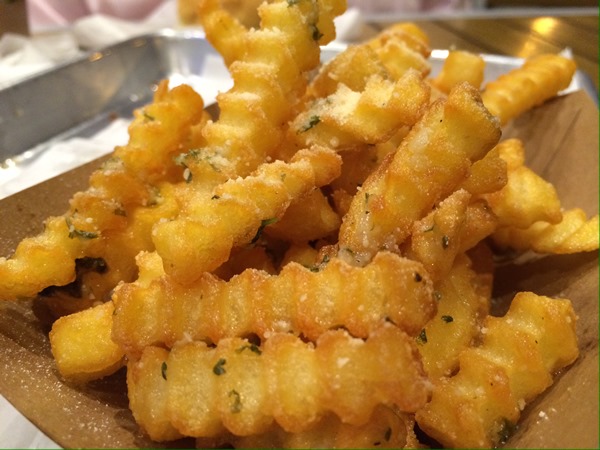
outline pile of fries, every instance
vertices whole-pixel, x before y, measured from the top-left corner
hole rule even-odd
[[[446,447],[493,447],[505,443],[526,405],[552,384],[554,374],[577,359],[576,317],[571,301],[518,292],[504,317],[489,315],[496,253],[505,251],[565,254],[598,250],[598,215],[589,219],[581,209],[563,210],[555,188],[526,166],[524,145],[517,139],[502,139],[502,126],[568,87],[576,69],[573,61],[558,55],[544,55],[482,87],[484,61],[479,55],[451,50],[440,74],[431,77],[427,36],[412,22],[393,25],[368,42],[350,46],[327,64],[321,64],[320,47],[335,38],[334,18],[346,10],[344,0],[272,0],[259,6],[260,27],[248,29],[216,0],[201,0],[198,9],[207,37],[228,65],[234,87],[218,95],[219,117],[214,119],[204,109],[204,101],[190,86],[159,83],[152,103],[136,111],[129,129],[129,142],[91,176],[89,188],[74,195],[65,215],[47,218],[43,233],[23,240],[11,257],[0,258],[0,300],[43,297],[57,317],[49,337],[59,373],[70,382],[84,383],[110,375],[125,367],[130,408],[139,426],[156,442],[196,437],[198,446],[271,447],[422,447],[433,441]]]

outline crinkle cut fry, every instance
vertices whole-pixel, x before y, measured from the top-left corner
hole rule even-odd
[[[170,351],[155,352],[153,347],[147,347],[140,360],[128,363],[128,389],[130,398],[140,400],[132,402],[132,411],[138,422],[155,440],[162,434],[154,432],[156,422],[167,416],[173,429],[186,436],[211,437],[227,431],[242,436],[264,432],[275,422],[287,431],[296,432],[307,429],[327,413],[334,413],[344,422],[359,426],[367,423],[374,409],[380,405],[393,406],[404,412],[413,412],[424,405],[429,395],[429,384],[423,374],[413,339],[391,324],[387,324],[376,330],[365,340],[350,337],[344,330],[333,330],[321,335],[316,345],[304,342],[299,338],[287,333],[274,333],[259,346],[241,338],[222,339],[214,349],[201,342],[180,343]],[[157,396],[144,395],[149,390],[148,382]],[[146,364],[147,354],[155,359],[154,363]],[[157,414],[147,414],[148,409],[154,410]],[[159,369],[163,377],[156,376]]]
[[[507,227],[502,227],[495,231],[492,237],[495,245],[503,249],[510,248],[519,251],[531,250],[538,253],[555,254],[571,254],[598,250],[599,244],[599,218],[598,214],[588,218],[586,212],[580,208],[573,208],[563,212],[562,220],[555,224],[543,221],[536,222],[527,228]]]
[[[434,285],[438,306],[436,314],[424,327],[418,338],[418,347],[426,373],[433,382],[444,376],[449,376],[457,371],[459,354],[463,350],[471,346],[479,335],[481,327],[489,312],[490,306],[490,296],[482,293],[476,288],[479,275],[474,271],[472,262],[466,255],[462,254],[457,257],[452,268],[445,278],[439,281]]]
[[[164,262],[166,272],[184,283],[192,282],[205,272],[214,270],[227,260],[233,247],[250,243],[261,227],[282,216],[291,202],[314,189],[327,184],[340,174],[341,159],[334,151],[323,148],[299,151],[289,163],[278,161],[263,164],[252,176],[230,180],[217,186],[210,192],[201,192],[196,198],[188,198],[183,210],[175,220],[155,224],[153,231],[153,241]]]
[[[355,426],[344,423],[334,414],[329,414],[325,416],[307,430],[295,433],[286,432],[279,425],[274,425],[266,432],[258,435],[248,436],[236,436],[232,434],[226,434],[211,438],[196,438],[196,448],[225,448],[230,446],[234,448],[293,449],[326,448],[331,449],[366,448],[378,448],[409,449],[422,447],[418,440],[414,431],[414,415],[401,412],[386,406],[377,406],[366,425]]]
[[[379,35],[372,39],[367,43],[377,54],[384,65],[393,78],[399,78],[410,68],[417,70],[425,77],[430,73],[431,67],[427,59],[430,55],[431,51],[428,37],[419,26],[414,23],[408,22],[393,25],[383,30]]]
[[[245,50],[244,39],[248,30],[240,21],[224,8],[222,8],[220,0],[198,0],[198,17],[201,23],[207,39],[215,48],[222,57],[227,67],[234,61],[242,58]]]
[[[429,64],[426,60],[430,53],[426,37],[415,24],[401,24],[383,31],[371,41],[363,44],[354,44],[349,46],[321,67],[318,73],[311,81],[307,89],[306,99],[324,98],[335,92],[339,84],[342,84],[356,92],[364,90],[367,80],[374,75],[398,81],[410,68],[419,71],[422,76],[426,76],[430,69]]]
[[[556,95],[562,90],[568,87],[576,70],[576,64],[572,59],[554,54],[544,54],[530,58],[521,66],[499,77],[485,86],[482,95],[483,102],[493,115],[497,116],[503,125],[528,110],[543,103]]]
[[[270,275],[262,271],[249,269],[225,282],[207,272],[191,286],[180,286],[167,276],[146,278],[146,272],[155,272],[161,261],[153,254],[140,255],[140,281],[119,286],[114,297],[116,309],[113,319],[113,339],[131,355],[139,355],[145,346],[152,345],[174,346],[178,341],[189,339],[218,343],[222,339],[237,336],[258,335],[261,339],[276,331],[293,333],[314,341],[326,330],[343,327],[356,337],[366,338],[371,331],[386,321],[390,321],[410,335],[415,336],[435,313],[436,306],[432,293],[432,285],[421,264],[391,253],[383,252],[378,254],[370,264],[362,268],[351,266],[334,257],[320,269],[306,268],[296,263],[287,264],[278,275]]]
[[[333,27],[333,17],[344,9],[345,2],[338,0],[302,0],[295,2],[279,1],[262,4],[259,9],[262,28],[249,30],[244,36],[244,51],[241,58],[233,62],[229,66],[234,86],[227,92],[218,95],[217,100],[221,110],[219,120],[209,124],[203,129],[208,148],[201,150],[210,158],[217,156],[223,160],[228,167],[223,173],[245,176],[257,168],[280,144],[284,136],[282,125],[291,119],[294,108],[306,89],[308,73],[317,67],[320,61],[320,43],[324,43],[318,27]],[[189,169],[194,173],[194,167],[190,164]]]
[[[64,215],[48,218],[44,230],[36,236],[23,239],[11,258],[0,258],[0,300],[11,300],[32,297],[48,287],[66,285],[74,281],[76,276],[76,259],[97,258],[105,255],[110,245],[131,231],[129,227],[137,226],[134,219],[137,211],[145,210],[149,213],[156,210],[157,184],[173,175],[173,163],[162,165],[160,170],[138,170],[138,155],[142,148],[153,154],[157,160],[168,159],[181,143],[188,141],[192,127],[205,120],[202,98],[187,86],[179,86],[169,91],[167,81],[160,83],[151,104],[136,111],[134,120],[129,128],[129,140],[127,144],[116,149],[115,156],[91,175],[89,188],[74,195],[71,200],[69,209]],[[115,285],[107,285],[92,293],[96,299],[102,299]],[[134,258],[127,261],[121,261],[122,269],[135,266]],[[147,247],[131,250],[133,255]],[[86,286],[84,273],[82,285]],[[157,134],[163,137],[153,140]],[[180,177],[182,169],[177,168]]]
[[[575,329],[577,319],[570,300],[538,296],[529,292],[521,292],[514,297],[508,313],[503,317],[487,317],[483,330],[483,341],[480,346],[467,349],[459,357],[460,368],[457,375],[441,380],[434,388],[432,400],[416,414],[418,425],[429,435],[446,447],[461,448],[491,448],[506,441],[515,425],[524,406],[552,384],[552,375],[557,371],[571,364],[578,356],[577,338]]]
[[[382,143],[389,139],[403,126],[412,126],[422,115],[429,101],[429,86],[423,81],[422,76],[413,69],[409,70],[395,82],[373,74],[367,81],[363,90],[357,93],[343,84],[338,85],[336,91],[327,97],[316,100],[296,117],[290,125],[289,137],[300,148],[315,144],[330,146],[339,150],[352,149],[359,145]]]
[[[525,149],[521,140],[515,139],[508,139],[500,142],[494,150],[505,163],[507,167],[507,184],[495,192],[490,192],[482,195],[498,219],[499,226],[512,226],[520,228],[526,228],[539,221],[544,221],[552,223],[559,223],[562,218],[562,209],[560,200],[555,187],[532,170],[525,163]]]
[[[450,194],[468,175],[471,162],[484,156],[499,140],[501,131],[498,124],[481,103],[477,90],[465,83],[453,89],[447,99],[434,102],[425,114],[415,125],[394,154],[390,155],[365,181],[361,189],[356,193],[340,228],[339,241],[340,255],[356,264],[365,264],[381,248],[393,249],[409,236],[412,223],[427,214],[436,203]]]

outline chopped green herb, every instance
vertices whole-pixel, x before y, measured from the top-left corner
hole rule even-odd
[[[498,433],[499,444],[505,444],[516,429],[516,425],[507,418],[503,418],[499,428]]]
[[[309,130],[315,126],[321,121],[320,116],[316,115],[314,115],[310,117],[308,124],[301,128],[300,132],[305,132]]]
[[[247,344],[237,349],[237,353],[240,353],[247,349],[254,353],[261,356],[262,352],[261,348],[255,344]]]
[[[127,215],[126,211],[122,207],[118,207],[114,209],[113,213],[118,216],[126,217]]]
[[[230,409],[231,413],[240,413],[242,409],[242,403],[240,394],[236,390],[232,390],[228,393],[228,397],[233,397],[232,404],[231,402]]]
[[[165,362],[164,361],[161,365],[161,374],[163,379],[166,380],[167,380],[167,363]]]
[[[444,322],[449,323],[453,322],[453,317],[449,315],[442,315],[441,318]]]
[[[213,373],[218,376],[223,374],[227,372],[226,371],[225,367],[226,361],[224,358],[220,358],[217,362],[213,368]]]
[[[270,219],[265,219],[261,221],[261,224],[258,229],[256,234],[250,243],[253,244],[257,242],[260,238],[265,227],[274,223],[277,222],[278,218],[268,218]]]
[[[72,239],[74,238],[87,239],[93,239],[98,237],[98,233],[82,230],[76,229],[69,217],[65,218],[68,228],[69,233],[68,237]]]
[[[313,24],[312,26],[311,24],[312,37],[314,41],[319,41],[323,36],[323,35],[315,24]]]
[[[391,438],[392,433],[392,429],[391,428],[387,428],[385,433],[384,436],[385,440],[389,442]]]
[[[288,6],[289,7],[293,6],[299,3],[300,0],[287,0]]]
[[[417,337],[417,341],[419,344],[423,344],[427,343],[427,339],[426,330],[424,329],[422,329],[420,333]]]
[[[434,299],[437,301],[440,301],[442,297],[442,293],[436,290],[436,291],[433,292]]]
[[[154,121],[155,119],[152,115],[148,114],[145,110],[143,113],[143,117],[148,121]]]
[[[220,196],[218,195],[214,195],[210,198],[213,200],[217,200],[220,199]]]

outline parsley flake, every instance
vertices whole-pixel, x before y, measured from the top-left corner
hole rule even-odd
[[[222,375],[222,374],[226,373],[226,369],[225,368],[226,361],[224,358],[220,358],[217,362],[213,368],[213,373],[218,376]]]
[[[230,406],[230,412],[236,414],[236,413],[240,413],[242,409],[242,405],[241,396],[238,391],[234,390],[232,390],[228,393],[228,397],[233,398],[232,402]]]
[[[314,115],[310,117],[308,124],[301,128],[300,132],[305,132],[309,130],[318,124],[321,120],[320,116],[316,115]]]
[[[250,243],[253,244],[257,242],[260,238],[265,227],[274,223],[277,222],[278,218],[268,218],[270,219],[265,219],[261,221],[261,224],[258,229],[256,234]]]
[[[246,344],[248,345],[244,345],[236,350],[237,353],[240,353],[247,349],[254,353],[258,355],[262,355],[262,349],[261,351],[260,347],[255,344]]]
[[[65,218],[69,232],[68,237],[71,239],[77,238],[84,239],[94,239],[98,237],[98,233],[77,229],[72,223],[69,217]]]
[[[423,344],[427,343],[427,339],[426,330],[424,329],[422,329],[420,333],[417,337],[417,343],[422,344]]]

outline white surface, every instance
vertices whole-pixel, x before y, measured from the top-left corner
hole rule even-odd
[[[61,448],[15,409],[4,397],[0,396],[0,448],[5,449],[27,448],[38,449],[44,448],[49,449]]]

